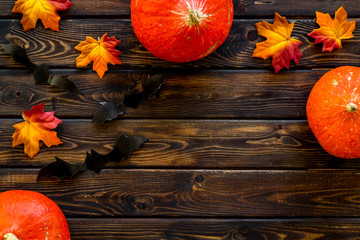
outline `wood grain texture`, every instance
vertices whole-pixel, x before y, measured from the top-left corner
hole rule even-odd
[[[213,70],[215,71],[189,71],[185,73],[169,71],[170,75],[162,89],[154,96],[140,105],[137,109],[127,108],[126,113],[119,118],[238,118],[244,119],[253,118],[283,118],[302,119],[306,118],[305,106],[310,92],[314,84],[327,71],[291,71],[275,74],[268,71],[245,71],[241,70],[231,71]],[[36,85],[31,75],[22,70],[0,70],[0,111],[2,117],[18,117],[23,109],[28,110],[34,105],[45,102],[47,111],[54,110],[59,118],[91,118],[100,105],[100,101],[119,102],[123,99],[123,91],[130,86],[132,81],[148,76],[146,72],[126,71],[108,73],[100,80],[97,75],[91,71],[62,70],[53,72],[57,74],[69,75],[69,79],[75,82],[85,96],[74,96],[67,92],[59,92],[57,88],[44,85]]]
[[[103,125],[96,125],[84,120],[66,120],[57,128],[58,136],[64,143],[56,147],[42,147],[40,153],[32,160],[23,153],[23,146],[11,148],[12,141],[11,136],[15,130],[10,126],[22,120],[0,120],[0,167],[41,167],[53,161],[56,156],[73,163],[78,163],[84,161],[87,151],[93,149],[103,154],[110,152],[121,132],[132,135],[141,135],[149,138],[149,142],[145,143],[141,148],[120,164],[108,164],[107,167],[114,168],[152,168],[239,169],[298,169],[321,168],[360,168],[359,159],[340,159],[327,154],[318,143],[309,128],[306,121],[249,121],[210,120],[122,120]]]
[[[0,169],[0,191],[19,189],[34,190],[45,194],[57,203],[67,217],[84,217],[96,216],[100,217],[137,216],[150,216],[225,217],[360,217],[359,201],[360,175],[360,170],[319,170],[305,171],[275,170],[271,171],[245,170],[159,170],[143,170],[107,169],[98,174],[91,172],[84,173],[74,179],[60,182],[52,181],[36,182],[38,169]]]
[[[234,15],[236,18],[251,17],[273,17],[275,11],[288,17],[315,17],[315,10],[327,13],[333,14],[340,6],[344,6],[350,17],[360,17],[360,3],[355,0],[345,0],[340,2],[337,0],[328,0],[326,5],[322,1],[314,0],[307,1],[287,0],[260,0],[256,1],[250,0],[234,0]],[[108,0],[104,1],[94,0],[70,0],[74,5],[65,11],[59,11],[59,15],[63,18],[92,17],[110,18],[123,17],[130,17],[130,0]],[[2,0],[0,7],[0,17],[7,18],[20,18],[21,14],[12,14],[11,11],[14,5],[14,0]]]
[[[99,17],[103,18],[108,17],[130,17],[130,0],[108,0],[104,1],[100,0],[70,0],[74,4],[70,8],[65,11],[57,11],[61,18],[65,18],[90,17]],[[0,6],[0,17],[5,18],[20,18],[23,16],[20,14],[15,14],[11,12],[14,6],[14,0],[2,0]],[[37,23],[41,25],[40,21]]]
[[[245,222],[240,221],[205,219],[148,219],[118,218],[116,219],[69,219],[68,221],[71,233],[71,239],[79,239],[99,240],[106,239],[137,240],[139,239],[144,240],[193,239],[213,240],[214,239],[243,239],[244,234],[240,233],[240,228],[244,231]]]
[[[314,40],[306,35],[318,26],[315,21],[315,11],[328,12],[333,16],[335,10],[342,5],[360,26],[360,0],[301,1],[295,0],[234,0],[235,18],[230,34],[224,44],[208,57],[195,62],[180,64],[166,62],[151,55],[139,42],[133,32],[130,19],[130,0],[71,0],[74,6],[65,11],[60,11],[60,32],[45,30],[39,20],[37,28],[25,33],[20,24],[21,14],[11,13],[15,0],[2,0],[0,6],[0,43],[13,42],[24,45],[31,60],[37,64],[48,63],[53,74],[66,74],[83,92],[85,96],[74,96],[45,85],[35,85],[31,75],[0,49],[0,192],[13,189],[26,189],[44,193],[59,205],[68,219],[73,240],[133,239],[150,240],[201,240],[227,239],[252,240],[352,240],[359,239],[360,225],[360,161],[332,157],[321,148],[307,125],[305,107],[311,89],[321,75],[331,68],[344,65],[360,66],[360,29],[356,28],[353,39],[343,40],[343,48],[332,53],[321,53],[322,45],[314,45]],[[148,137],[149,141],[120,164],[107,164],[100,174],[87,172],[65,181],[50,180],[35,182],[39,168],[53,161],[56,156],[73,163],[83,162],[87,151],[93,149],[104,155],[111,150],[120,132]],[[254,24],[263,20],[272,21],[275,11],[296,23],[292,36],[304,42],[300,48],[304,55],[299,64],[275,74],[270,61],[251,57],[256,43],[265,40],[257,34]],[[21,111],[42,102],[46,102],[45,111],[55,110],[55,115],[65,121],[56,129],[63,144],[52,148],[42,147],[40,153],[32,160],[23,153],[23,146],[11,148],[13,124],[20,122]],[[122,98],[122,92],[133,82],[150,73],[171,73],[161,92],[135,109],[128,108],[125,115],[110,123],[92,124],[90,119],[101,101],[119,102]],[[100,37],[106,32],[122,41],[117,48],[123,65],[111,66],[103,79],[99,79],[90,64],[87,69],[75,69],[75,59],[80,53],[73,48],[87,36]]]
[[[304,1],[292,0],[240,0],[238,1],[234,1],[235,13],[235,17],[268,17],[272,18],[275,12],[287,17],[303,17],[315,18],[315,11],[319,11],[324,13],[328,13],[332,16],[334,16],[334,12],[340,7],[343,6],[348,13],[349,17],[360,17],[360,5],[359,1],[353,0],[345,0],[341,1],[335,0],[328,0],[324,1],[314,0],[308,0]]]
[[[166,240],[170,239],[185,240],[211,240],[215,239],[238,240],[282,240],[286,239],[297,240],[322,240],[326,239],[337,240],[353,240],[358,238],[360,230],[360,219],[343,219],[339,220],[335,219],[161,219],[157,218],[153,219],[139,219],[127,218],[105,219],[70,219],[68,221],[70,228],[72,239],[77,240],[103,240],[104,238],[128,240],[140,239],[145,240]]]
[[[73,49],[78,43],[85,40],[86,36],[90,36],[94,38],[100,37],[107,32],[109,36],[114,36],[122,42],[117,47],[122,53],[119,57],[123,64],[109,67],[112,69],[117,68],[123,69],[146,68],[181,68],[186,67],[190,69],[198,68],[207,69],[213,69],[224,68],[228,69],[239,68],[249,68],[268,69],[272,72],[274,71],[270,61],[251,57],[256,43],[265,39],[258,37],[254,24],[262,20],[234,20],[230,33],[226,41],[213,53],[203,59],[193,62],[183,64],[166,62],[155,57],[147,51],[137,39],[132,29],[130,20],[124,19],[114,19],[110,21],[106,19],[79,19],[63,20],[60,26],[60,32],[45,30],[40,26],[34,30],[24,33],[19,20],[0,20],[0,42],[12,41],[24,44],[32,61],[37,64],[47,63],[54,67],[75,67],[75,59],[81,53]],[[300,19],[295,21],[295,27],[292,35],[304,43],[299,47],[304,55],[298,65],[291,66],[291,70],[302,68],[330,68],[345,65],[359,65],[360,61],[358,43],[360,36],[360,28],[355,29],[354,38],[343,41],[343,48],[332,53],[322,53],[322,44],[314,45],[314,39],[306,35],[318,27],[314,20],[306,20]],[[19,67],[7,54],[0,53],[0,67]],[[356,24],[360,24],[359,19]]]

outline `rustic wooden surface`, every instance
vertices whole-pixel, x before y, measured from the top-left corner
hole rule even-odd
[[[41,192],[53,199],[63,210],[68,220],[72,238],[81,240],[120,239],[154,240],[165,239],[229,239],[260,240],[301,239],[305,240],[322,239],[337,240],[360,239],[360,159],[345,160],[331,156],[322,149],[308,127],[305,108],[309,93],[320,76],[333,67],[360,64],[360,27],[355,30],[353,39],[343,41],[343,48],[332,53],[321,53],[322,45],[316,45],[307,34],[315,27],[315,11],[334,13],[342,5],[360,26],[360,2],[356,0],[341,1],[251,0],[234,1],[235,17],[229,37],[217,51],[202,60],[184,64],[169,63],[152,56],[139,42],[133,32],[130,19],[130,0],[72,0],[74,6],[61,13],[60,32],[45,30],[40,22],[34,30],[24,33],[20,24],[21,14],[11,14],[14,0],[2,0],[0,6],[0,43],[14,42],[24,44],[33,63],[50,63],[52,74],[66,74],[83,92],[85,96],[75,96],[46,85],[36,85],[31,75],[0,50],[0,192],[12,189],[27,189]],[[120,132],[146,136],[150,140],[121,164],[108,164],[100,174],[87,172],[62,182],[51,180],[36,182],[37,173],[42,166],[53,161],[56,156],[73,163],[81,162],[91,149],[105,154],[111,150]],[[275,74],[269,60],[251,58],[256,43],[263,39],[256,34],[254,23],[264,20],[272,21],[275,11],[295,22],[293,35],[303,42],[300,48],[304,55],[299,64]],[[58,135],[64,143],[57,147],[43,148],[33,160],[24,155],[22,146],[11,148],[13,124],[21,121],[21,110],[45,101],[45,111],[54,111],[63,121],[57,129]],[[103,124],[92,124],[91,119],[101,101],[119,101],[130,79],[139,79],[150,73],[168,73],[169,77],[161,91],[136,109],[128,108],[125,114],[114,121]],[[73,48],[87,36],[97,37],[106,33],[121,40],[119,47],[122,65],[111,66],[102,80],[90,69],[75,69],[75,58],[80,54]]]

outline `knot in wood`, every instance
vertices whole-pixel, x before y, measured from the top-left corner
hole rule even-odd
[[[201,175],[199,175],[195,177],[195,181],[198,182],[202,182],[204,179],[205,178]]]

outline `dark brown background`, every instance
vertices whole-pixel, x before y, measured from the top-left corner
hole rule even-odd
[[[249,240],[306,239],[360,239],[360,161],[339,159],[328,155],[319,145],[307,125],[305,108],[307,99],[312,87],[322,74],[334,67],[345,65],[358,66],[360,62],[359,31],[360,2],[356,0],[342,1],[310,1],[285,0],[234,1],[235,17],[230,34],[226,41],[216,52],[199,61],[183,64],[168,63],[152,56],[138,41],[132,30],[130,18],[130,0],[72,0],[74,6],[61,13],[60,32],[45,30],[40,22],[34,30],[24,33],[20,24],[21,14],[11,14],[14,0],[2,0],[0,6],[0,43],[23,42],[33,63],[49,63],[53,74],[68,74],[83,92],[85,97],[76,97],[52,87],[34,84],[32,76],[6,54],[0,51],[0,191],[15,189],[28,189],[44,193],[59,205],[67,217],[73,239],[155,239],[245,239]],[[49,181],[37,183],[36,178],[39,168],[53,161],[56,156],[73,163],[82,161],[90,148],[105,154],[111,150],[120,132],[146,136],[151,140],[121,164],[108,164],[100,174],[88,172],[63,182]],[[264,39],[257,35],[254,23],[264,20],[272,21],[275,11],[296,23],[292,36],[299,38],[303,43],[300,48],[304,55],[299,64],[275,75],[270,60],[250,58],[256,43]],[[21,121],[21,110],[45,101],[45,111],[55,110],[57,116],[64,121],[56,130],[64,144],[50,148],[42,147],[40,152],[33,160],[24,155],[22,147],[11,148],[13,124]],[[128,109],[125,115],[110,123],[92,125],[91,118],[101,101],[118,101],[121,97],[124,77],[143,75],[149,73],[171,73],[159,94],[141,105],[137,110]],[[315,10],[333,13],[342,5],[357,22],[354,39],[343,40],[343,48],[332,53],[321,53],[322,45],[314,45],[314,41],[306,35],[318,26],[315,21]],[[102,80],[90,69],[75,69],[75,58],[80,54],[73,48],[87,36],[100,37],[106,32],[122,41],[118,46],[122,65],[112,66]]]

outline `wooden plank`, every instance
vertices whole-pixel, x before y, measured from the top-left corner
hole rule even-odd
[[[356,17],[360,16],[360,2],[355,0],[344,0],[340,2],[337,0],[327,0],[326,2],[315,0],[297,1],[299,0],[256,0],[258,1],[250,0],[240,0],[238,1],[234,1],[235,13],[235,17],[268,17],[272,18],[275,12],[287,17],[304,17],[315,18],[315,11],[321,11],[319,12],[329,13],[333,17],[336,10],[341,6],[345,8],[349,15],[349,17]]]
[[[360,17],[360,3],[355,0],[349,0],[341,1],[341,5],[338,1],[334,0],[327,1],[325,5],[322,1],[312,0],[303,1],[291,0],[286,1],[284,0],[261,0],[257,1],[247,0],[234,1],[234,15],[236,18],[247,17],[273,17],[275,11],[288,17],[310,17],[315,18],[315,10],[331,14],[333,16],[334,12],[341,6],[344,6],[350,17]],[[108,1],[90,0],[85,1],[79,0],[70,0],[74,4],[66,11],[59,11],[59,13],[62,18],[91,17],[130,17],[130,0],[106,0]],[[5,18],[20,18],[21,14],[12,14],[11,11],[14,5],[14,0],[2,0],[0,7],[0,17]]]
[[[299,240],[330,239],[333,240],[346,240],[355,239],[359,236],[360,228],[360,219],[160,219],[158,218],[152,219],[116,218],[117,219],[74,219],[70,218],[68,221],[72,239],[77,240],[81,240],[85,239],[92,240],[113,239],[131,240],[135,239],[150,240],[159,240],[176,239],[180,240],[197,239],[207,240],[222,239],[272,240],[286,239]]]
[[[122,118],[287,118],[306,119],[305,108],[308,96],[315,83],[326,71],[289,71],[276,74],[266,71],[218,71],[186,72],[171,72],[164,86],[157,95],[144,102],[136,109],[128,108]],[[56,110],[56,115],[62,118],[91,118],[100,105],[100,101],[118,102],[122,100],[122,93],[131,83],[130,78],[137,79],[148,76],[146,72],[126,71],[107,73],[103,79],[99,79],[97,75],[90,70],[85,72],[79,71],[52,71],[56,74],[62,74],[69,75],[69,79],[73,80],[84,93],[84,97],[73,96],[67,92],[59,93],[57,88],[44,85],[36,85],[31,75],[22,70],[0,70],[0,111],[2,117],[18,117],[23,109],[28,110],[34,105],[45,102],[47,111]]]
[[[54,161],[54,155],[73,163],[77,163],[85,160],[86,152],[93,149],[104,154],[110,151],[120,133],[124,132],[128,134],[146,136],[150,140],[121,164],[110,164],[106,167],[117,168],[185,168],[232,169],[236,168],[255,169],[297,169],[320,168],[360,168],[360,163],[358,159],[341,159],[333,157],[325,152],[320,146],[309,129],[306,121],[246,121],[224,120],[124,120],[102,125],[93,125],[90,121],[80,120],[65,120],[57,129],[58,135],[64,143],[57,147],[48,148],[44,146],[35,158],[31,159],[23,153],[23,146],[12,148],[12,136],[14,129],[10,126],[22,120],[0,120],[0,167],[41,167],[50,162]]]
[[[256,43],[265,39],[258,37],[254,24],[262,20],[234,20],[230,33],[225,43],[209,56],[201,60],[183,64],[166,62],[155,57],[146,50],[137,39],[132,29],[130,20],[118,19],[109,20],[105,19],[83,19],[61,20],[60,32],[44,30],[41,26],[34,30],[24,33],[18,20],[6,20],[0,20],[0,36],[1,42],[6,42],[5,39],[23,43],[27,49],[29,57],[37,64],[47,63],[54,67],[75,67],[75,59],[80,53],[73,49],[78,43],[85,40],[87,35],[95,38],[100,37],[107,32],[109,36],[115,36],[122,41],[117,48],[122,52],[120,58],[123,64],[111,68],[133,69],[138,68],[180,68],[184,67],[193,68],[253,68],[268,69],[272,72],[274,71],[270,61],[251,57]],[[314,20],[295,20],[295,26],[292,36],[300,39],[303,43],[300,48],[304,55],[298,65],[290,67],[293,69],[302,68],[324,67],[328,68],[344,65],[360,65],[360,50],[358,46],[358,40],[360,36],[360,29],[356,28],[354,32],[354,38],[343,41],[343,48],[332,53],[322,53],[322,44],[314,45],[314,40],[306,35],[318,27]],[[0,53],[0,67],[19,67],[6,54]],[[359,19],[356,25],[360,25]]]
[[[157,170],[104,170],[99,174],[87,172],[71,180],[61,182],[53,181],[36,182],[37,169],[0,169],[0,191],[15,189],[24,189],[38,191],[53,199],[60,207],[67,217],[85,217],[96,216],[100,217],[137,216],[150,216],[225,217],[360,217],[360,208],[358,202],[358,195],[360,187],[360,170],[330,170],[294,171],[276,170],[272,171],[244,170]]]
[[[79,0],[70,0],[74,4],[67,10],[58,12],[61,18],[75,18],[80,16],[93,17],[130,17],[130,0],[108,0],[104,1],[94,0],[85,0],[87,1]],[[2,0],[0,7],[0,17],[5,18],[21,18],[22,14],[14,14],[11,12],[14,6],[14,0]]]

